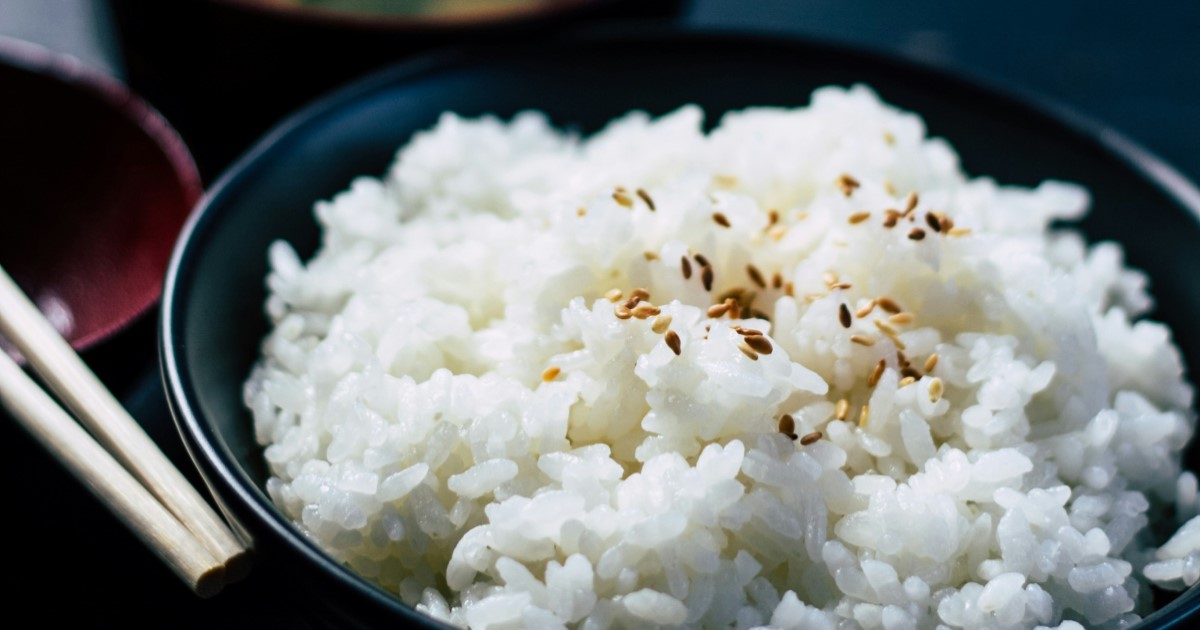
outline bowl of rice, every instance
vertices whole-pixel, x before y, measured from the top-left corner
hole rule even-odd
[[[661,33],[582,36],[525,50],[460,52],[394,67],[329,96],[277,127],[215,185],[177,246],[165,292],[161,347],[172,408],[193,457],[228,513],[255,539],[262,570],[294,584],[313,623],[347,627],[400,623],[469,628],[1165,628],[1196,617],[1200,600],[1200,511],[1191,440],[1196,420],[1194,368],[1199,362],[1200,193],[1177,173],[1120,135],[1072,114],[919,66],[824,44],[723,35]]]

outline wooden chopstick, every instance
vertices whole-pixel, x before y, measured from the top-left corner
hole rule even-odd
[[[220,591],[224,584],[224,568],[174,516],[169,512],[125,469],[24,373],[5,352],[0,351],[0,403],[79,480],[201,597],[210,597]]]
[[[15,345],[62,402],[101,444],[194,536],[211,557],[223,566],[227,581],[239,580],[249,570],[250,556],[248,550],[160,450],[24,294],[7,273],[0,266],[0,333]]]

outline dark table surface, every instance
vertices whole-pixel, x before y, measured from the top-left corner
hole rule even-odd
[[[1012,1],[987,5],[939,0],[905,2],[814,0],[694,0],[680,19],[685,25],[758,30],[844,42],[918,60],[1017,88],[1041,93],[1108,124],[1156,152],[1194,181],[1200,178],[1200,1],[1149,3]],[[33,615],[47,626],[201,628],[304,627],[292,616],[287,584],[263,584],[253,576],[211,600],[199,601],[7,417],[0,421],[0,464],[4,480],[5,527],[11,543],[9,581],[3,598],[11,616]],[[171,458],[198,483],[167,410],[158,374],[153,315],[84,356]],[[121,63],[108,16],[94,3],[65,0],[0,0],[0,32],[22,36],[83,56],[86,62],[121,74]]]

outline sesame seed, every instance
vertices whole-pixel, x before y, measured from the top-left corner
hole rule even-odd
[[[853,213],[849,216],[848,221],[851,225],[856,225],[861,223],[865,221],[870,218],[870,212],[866,211],[862,211]]]
[[[785,414],[778,420],[778,427],[779,431],[791,439],[795,440],[797,436],[795,433],[795,422],[793,417],[789,414]]]
[[[808,293],[804,295],[805,302],[811,303],[824,298],[829,294],[826,293]]]
[[[954,222],[952,218],[944,214],[939,214],[938,216],[943,232],[948,233],[954,229]]]
[[[760,354],[765,355],[770,355],[773,351],[773,347],[770,341],[764,336],[745,336],[743,340],[745,344]]]
[[[883,296],[876,299],[876,301],[880,308],[892,314],[900,313],[903,309],[890,297]]]
[[[623,320],[627,320],[632,317],[632,313],[629,308],[623,305],[617,305],[614,309],[614,313],[617,318]]]
[[[851,196],[855,190],[862,185],[853,177],[847,174],[842,174],[835,180],[835,184],[847,198]]]
[[[640,300],[648,300],[651,296],[650,292],[644,288],[636,288],[631,291],[630,296],[633,298],[637,298]]]
[[[710,264],[706,257],[699,253],[695,253],[693,257],[700,266],[703,267],[709,266]]]
[[[649,261],[658,260],[660,256],[656,252],[650,251],[645,251],[643,254],[645,260]]]
[[[888,323],[880,319],[877,318],[872,321],[878,329],[886,335],[892,337],[897,334],[897,330]]]
[[[717,186],[725,188],[731,188],[737,186],[738,182],[738,178],[736,176],[726,175],[715,175],[712,180]]]
[[[633,204],[633,200],[622,188],[618,188],[612,195],[612,198],[620,205],[627,208],[632,208]]]
[[[875,345],[875,340],[869,337],[861,335],[852,335],[850,339],[853,343],[869,347]]]
[[[735,326],[733,329],[737,332],[744,337],[754,337],[763,336],[763,332],[759,330],[747,328],[744,328],[740,326]]]
[[[898,387],[904,387],[912,384],[916,382],[916,378],[909,376],[901,379],[898,384]]]
[[[733,298],[727,298],[724,303],[727,308],[730,318],[735,320],[741,318],[741,306],[739,302]]]
[[[768,213],[768,227],[776,225],[780,219],[780,212],[776,209],[771,209]]]
[[[641,188],[636,189],[636,193],[646,204],[651,211],[655,211],[656,207],[653,200],[647,192]]]
[[[746,356],[753,361],[757,361],[758,357],[758,353],[754,350],[748,345],[744,342],[738,344],[738,349]]]
[[[681,355],[681,339],[675,331],[669,330],[666,334],[664,340],[666,344],[677,356]]]
[[[936,353],[934,353],[929,356],[924,364],[924,371],[928,373],[933,371],[937,364],[940,356]]]
[[[889,209],[886,214],[882,225],[886,228],[894,228],[897,224],[901,216],[897,211]]]
[[[784,293],[789,296],[794,297],[795,293],[794,287],[794,283],[790,281],[786,281],[784,285]]]
[[[870,418],[870,410],[869,405],[864,404],[861,409],[859,417],[858,424],[860,428],[866,428]]]
[[[639,319],[646,319],[652,316],[655,316],[661,313],[661,309],[658,307],[648,303],[644,302],[639,304],[631,310],[633,316]]]
[[[929,392],[930,401],[935,403],[940,400],[944,392],[944,385],[941,379],[935,377],[930,381]]]
[[[884,359],[880,359],[873,369],[872,373],[869,376],[867,383],[868,387],[875,387],[882,376],[886,368],[886,362]]]
[[[658,334],[661,334],[667,331],[672,321],[672,317],[668,315],[661,315],[656,317],[651,326],[652,331]]]
[[[907,214],[915,210],[919,202],[919,197],[917,192],[913,191],[906,196],[904,214]]]
[[[781,241],[786,234],[788,230],[787,226],[781,225],[775,225],[768,230],[768,236],[775,241]]]
[[[712,289],[714,278],[714,273],[711,266],[704,266],[701,273],[701,277],[702,283],[706,291],[711,291]]]
[[[623,295],[622,290],[614,288],[606,292],[604,297],[611,302],[615,302],[621,299]]]
[[[712,213],[712,218],[714,222],[723,227],[727,228],[732,227],[727,217],[723,213],[719,212]]]
[[[872,299],[873,300],[868,301],[865,305],[861,307],[855,312],[855,316],[859,318],[864,318],[868,316],[874,309],[876,305],[876,300]]]
[[[890,195],[896,195],[896,190],[893,184],[890,179],[885,178],[883,181],[883,185],[886,192]]]
[[[775,289],[780,289],[783,285],[783,278],[781,272],[775,272],[772,277],[772,287]]]
[[[928,226],[935,232],[941,232],[942,230],[941,224],[939,218],[932,212],[927,212],[925,216],[925,220]]]
[[[827,287],[831,290],[846,290],[852,288],[852,284],[847,282],[840,282]]]
[[[822,438],[823,434],[819,431],[814,431],[800,438],[800,444],[803,446],[807,446],[812,444],[816,442]]]
[[[809,218],[810,214],[806,211],[800,211],[796,213],[795,218],[796,222],[801,222]]]
[[[554,380],[561,372],[561,367],[553,366],[548,368],[542,373],[541,377],[544,382],[549,382]]]
[[[746,270],[748,275],[753,282],[761,288],[766,288],[767,284],[760,270],[752,264],[747,264]]]
[[[849,411],[849,401],[843,397],[837,402],[835,409],[835,415],[838,420],[844,421],[848,415]]]
[[[692,269],[691,264],[687,257],[681,257],[681,266],[683,278],[686,280],[690,278],[692,274]]]
[[[954,227],[948,231],[949,236],[956,237],[968,236],[972,232],[970,228]]]
[[[707,316],[711,318],[717,318],[721,317],[727,313],[729,309],[728,303],[722,303],[720,304],[716,304],[709,306],[706,312]]]
[[[912,323],[915,318],[914,314],[910,312],[900,312],[902,313],[893,314],[888,318],[891,323],[902,325]]]
[[[837,283],[838,281],[838,277],[835,273],[831,272],[827,272],[822,275],[822,279],[826,286],[829,287]]]
[[[579,207],[576,212],[578,217],[582,217],[586,216],[587,212],[587,209],[583,207]]]
[[[838,317],[841,324],[844,328],[850,328],[852,322],[852,318],[849,309],[845,303],[840,303],[838,311]]]
[[[924,230],[918,227],[914,227],[908,234],[908,238],[915,241],[921,241],[925,236]]]
[[[885,142],[888,146],[894,145],[895,141],[895,137],[892,133],[888,131],[883,131],[883,138]]]
[[[623,305],[625,308],[632,309],[636,307],[640,303],[642,298],[637,295],[632,295],[629,299],[624,302]]]

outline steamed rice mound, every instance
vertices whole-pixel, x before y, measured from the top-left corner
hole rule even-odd
[[[557,131],[539,114],[467,120],[448,114],[404,148],[385,178],[358,178],[345,193],[315,204],[323,245],[307,264],[284,242],[272,246],[267,309],[274,326],[244,393],[272,474],[269,496],[334,558],[431,616],[472,628],[636,627],[935,628],[1125,627],[1151,610],[1149,579],[1175,589],[1200,579],[1197,477],[1181,471],[1179,455],[1194,430],[1193,395],[1167,327],[1137,318],[1151,306],[1144,276],[1123,267],[1121,248],[1048,228],[1051,221],[1081,217],[1090,201],[1080,187],[1050,180],[1031,190],[965,176],[949,144],[927,137],[919,117],[888,107],[866,88],[817,90],[808,108],[733,111],[705,134],[700,109],[688,106],[659,119],[631,112],[589,139]]]

